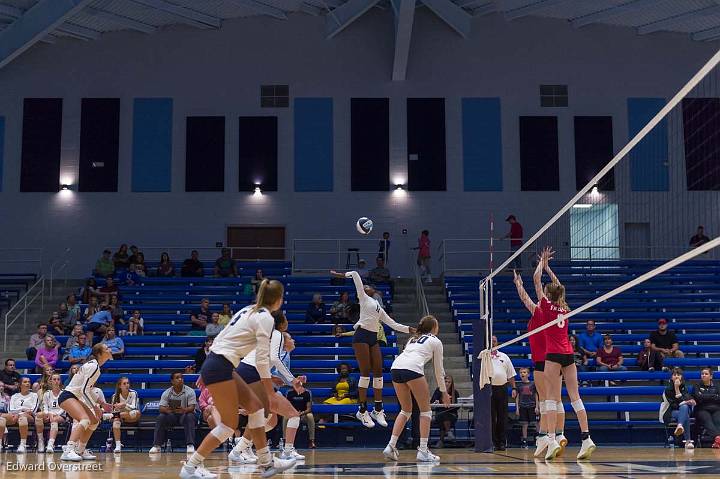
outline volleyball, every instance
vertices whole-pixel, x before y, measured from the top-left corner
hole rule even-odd
[[[357,220],[356,227],[357,231],[361,234],[366,235],[370,234],[373,228],[373,221],[366,217],[362,217]]]

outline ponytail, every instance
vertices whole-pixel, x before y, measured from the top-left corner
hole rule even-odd
[[[91,353],[87,356],[86,361],[93,360],[93,359],[97,361],[103,350],[105,346],[105,343],[98,343],[92,347]]]
[[[411,341],[418,338],[423,335],[431,333],[438,324],[437,319],[431,315],[427,315],[422,318],[418,324],[416,328],[416,332],[411,336]]]
[[[565,287],[561,284],[551,283],[546,285],[546,294],[549,300],[567,311],[571,310],[565,299]]]
[[[284,288],[281,282],[274,280],[263,279],[258,289],[256,303],[252,308],[252,312],[256,312],[263,308],[268,308],[282,298],[284,293]]]

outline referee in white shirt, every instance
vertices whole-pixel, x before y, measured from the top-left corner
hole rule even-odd
[[[505,354],[499,351],[493,351],[491,355],[493,367],[491,405],[491,414],[492,434],[495,451],[504,451],[506,443],[506,425],[508,414],[508,403],[507,384],[510,383],[512,387],[512,398],[514,399],[517,394],[515,380],[516,372],[509,357]],[[498,341],[496,336],[492,336],[492,347],[498,346]]]

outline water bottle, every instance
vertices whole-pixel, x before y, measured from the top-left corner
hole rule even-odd
[[[172,446],[171,439],[168,439],[166,443],[166,452],[170,452],[172,450]]]
[[[109,435],[106,441],[106,445],[105,452],[112,452],[113,450],[113,440]]]
[[[281,453],[284,449],[284,438],[281,437],[278,443],[278,449]]]

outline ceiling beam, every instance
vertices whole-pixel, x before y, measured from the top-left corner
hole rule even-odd
[[[5,66],[66,21],[88,5],[94,0],[41,0],[0,33],[0,68]]]
[[[449,0],[423,0],[424,4],[447,24],[460,35],[464,38],[470,35],[471,25],[471,15],[464,10],[459,6]]]
[[[696,32],[691,35],[692,39],[698,41],[710,41],[718,39],[720,36],[720,26]]]
[[[68,23],[64,23],[55,29],[60,32],[68,33],[78,37],[82,37],[89,40],[96,40],[100,38],[101,32],[83,27],[73,24]]]
[[[416,0],[391,0],[392,6],[395,13],[395,42],[394,57],[392,77],[392,81],[404,81],[406,78],[407,67],[412,34],[412,30],[414,19],[414,15],[416,4]]]
[[[349,0],[349,1],[330,11],[326,16],[326,37],[331,38],[338,34],[358,18],[379,2],[379,0]]]
[[[483,16],[493,14],[497,12],[497,6],[494,1],[489,3],[485,4],[473,9],[472,10],[472,16]],[[464,7],[467,5],[460,5]]]
[[[287,20],[287,14],[282,10],[273,6],[265,4],[255,0],[229,0],[229,2],[237,6],[249,8],[261,14],[273,17],[278,19]]]
[[[110,12],[91,7],[89,7],[83,11],[89,15],[109,21],[117,25],[141,32],[150,34],[157,32],[157,27],[140,22],[134,19],[123,16]]]
[[[151,8],[160,10],[177,18],[186,24],[200,28],[220,28],[221,24],[221,19],[189,8],[170,3],[164,0],[129,0],[135,3]]]
[[[505,11],[504,16],[506,20],[515,20],[523,17],[540,13],[549,9],[568,2],[570,0],[538,0],[533,3],[514,9]]]
[[[0,4],[0,17],[4,17],[12,19],[16,19],[22,16],[24,12],[22,9],[13,6],[2,4]]]
[[[319,16],[325,13],[325,10],[315,5],[307,3],[308,2],[304,2],[300,4],[300,11],[308,14],[314,16]]]
[[[717,5],[695,10],[671,17],[662,19],[639,27],[637,29],[637,33],[641,35],[657,32],[657,31],[670,30],[675,26],[689,20],[705,16],[720,14],[720,5]]]
[[[571,23],[573,27],[578,28],[594,23],[605,21],[619,16],[631,11],[646,7],[656,6],[658,0],[631,0],[623,4],[573,19]]]

